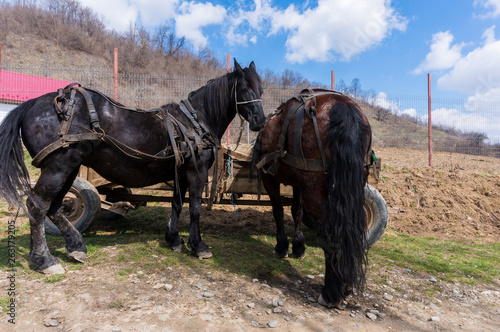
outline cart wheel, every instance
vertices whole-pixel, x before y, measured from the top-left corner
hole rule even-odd
[[[366,237],[368,248],[370,247],[379,240],[385,231],[388,220],[388,212],[386,202],[380,193],[371,185],[367,184],[364,189],[364,207],[367,218],[367,232]],[[316,229],[315,221],[307,211],[303,211],[303,224],[312,229]]]
[[[388,211],[386,203],[384,199],[380,193],[371,185],[367,184],[365,187],[364,192],[365,199],[364,202],[364,206],[367,217],[367,230],[366,239],[368,248],[377,242],[381,237],[385,231],[388,221]]]
[[[70,223],[81,233],[99,216],[101,205],[100,197],[95,187],[89,182],[77,176],[69,191],[63,199],[63,213]],[[49,218],[45,218],[45,229],[47,233],[54,235],[63,235],[57,227]]]

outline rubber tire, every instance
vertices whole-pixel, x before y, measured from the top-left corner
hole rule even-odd
[[[384,233],[388,222],[388,211],[386,203],[381,194],[371,185],[367,184],[364,189],[364,205],[367,216],[371,221],[367,221],[369,225],[366,236],[368,248],[370,247],[378,241]],[[315,221],[307,211],[303,211],[303,224],[311,229],[316,229]]]
[[[386,203],[382,195],[371,185],[367,184],[364,189],[364,194],[365,198],[364,203],[365,210],[367,214],[367,218],[371,216],[372,222],[367,220],[368,224],[369,223],[366,236],[367,246],[369,248],[374,244],[381,238],[384,233],[387,226],[388,220],[388,211]]]
[[[71,212],[63,211],[63,212],[68,219],[80,233],[89,227],[92,222],[98,218],[101,208],[101,202],[99,194],[96,188],[89,182],[78,176],[73,183],[68,193],[65,197],[63,201],[70,200],[77,203],[77,204]],[[54,235],[63,235],[57,227],[47,216],[45,222],[45,232]]]

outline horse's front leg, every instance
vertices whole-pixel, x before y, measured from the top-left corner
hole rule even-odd
[[[190,225],[188,245],[196,256],[201,259],[206,259],[211,257],[212,255],[207,244],[202,241],[200,231],[199,222],[201,210],[202,195],[205,183],[207,182],[208,172],[205,167],[199,167],[199,173],[192,170],[188,172],[187,176],[189,180],[189,199]]]
[[[173,251],[178,252],[186,250],[183,239],[179,236],[178,229],[178,224],[179,218],[182,208],[183,203],[187,189],[187,184],[185,179],[181,179],[179,184],[175,185],[173,198],[172,203],[172,209],[171,216],[168,223],[167,230],[165,236],[166,241]]]
[[[288,255],[289,242],[285,231],[284,220],[284,213],[280,195],[280,184],[272,177],[268,175],[262,173],[262,182],[269,196],[271,201],[273,214],[276,224],[276,235],[277,243],[275,247],[275,253],[276,257],[281,258],[287,257]]]

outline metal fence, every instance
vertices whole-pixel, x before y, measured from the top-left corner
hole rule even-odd
[[[437,153],[455,154],[467,156],[478,155],[492,158],[490,163],[499,170],[500,152],[500,102],[493,102],[462,100],[447,100],[435,98],[432,100],[433,118],[433,150]],[[428,149],[427,110],[428,101],[426,96],[395,96],[381,94],[374,96],[355,98],[362,107],[372,126],[374,148],[381,150],[393,148],[417,150],[424,153]],[[118,77],[117,100],[126,105],[146,109],[152,108],[187,98],[189,93],[206,84],[211,77],[177,77],[166,75],[136,75],[120,73]],[[32,77],[43,77],[68,82],[78,82],[83,86],[98,90],[110,96],[114,96],[114,74],[112,69],[106,68],[81,67],[13,66],[2,64],[0,70],[10,72],[25,74],[28,81]],[[280,104],[302,89],[299,88],[265,85],[262,100],[266,114],[273,112]],[[427,158],[420,158],[413,160],[404,160],[394,163],[406,166],[424,166],[428,164]],[[237,117],[230,127],[230,143],[234,144],[240,131],[240,124]],[[257,136],[245,126],[242,136],[242,142],[251,143]],[[35,84],[25,84],[30,91],[40,95],[47,92]],[[2,90],[9,89],[10,84],[1,81]],[[448,167],[447,162],[432,164],[437,167]],[[4,104],[21,102],[4,100],[0,102]],[[6,91],[14,94],[17,91]],[[481,136],[485,133],[488,137]]]

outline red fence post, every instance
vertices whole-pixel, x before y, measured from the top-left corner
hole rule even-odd
[[[230,140],[230,128],[231,126],[229,125],[226,131],[226,143],[229,148]],[[231,68],[230,61],[230,53],[228,53],[227,56],[227,73],[230,73]]]
[[[429,162],[429,166],[432,167],[432,124],[431,109],[432,111],[431,104],[431,75],[432,74],[428,73],[428,146],[429,158],[428,156]]]
[[[331,90],[334,91],[335,91],[335,73],[332,69],[331,74]]]
[[[118,48],[114,48],[114,76],[113,74],[114,82],[114,98],[117,102],[118,100]]]

